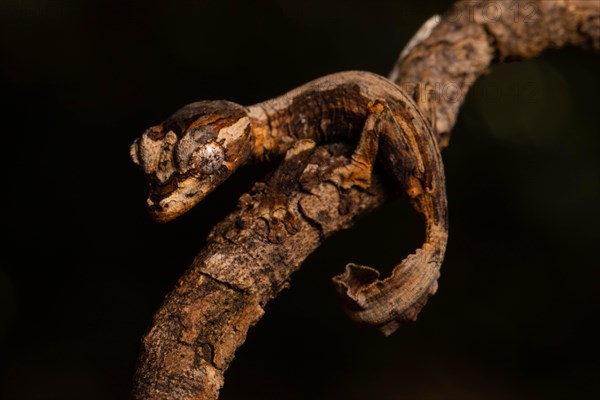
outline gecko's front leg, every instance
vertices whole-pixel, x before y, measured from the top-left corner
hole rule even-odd
[[[429,296],[435,292],[447,237],[446,202],[443,167],[436,140],[419,108],[399,87],[381,76],[362,71],[349,71],[319,78],[276,98],[247,107],[226,101],[201,101],[183,107],[162,123],[149,129],[131,144],[131,158],[149,177],[150,189],[147,203],[150,214],[156,221],[166,222],[186,212],[226,179],[240,166],[250,161],[273,157],[281,157],[299,141],[305,139],[320,143],[326,141],[358,138],[358,144],[349,164],[337,170],[329,179],[345,191],[353,186],[368,188],[375,159],[381,160],[385,168],[394,175],[415,208],[426,219],[426,239],[421,248],[401,262],[386,279],[380,280],[378,270],[349,263],[344,274],[334,278],[335,287],[345,300],[347,312],[354,320],[377,326],[386,335],[392,333],[403,320],[414,320]],[[263,217],[276,228],[281,220],[289,231],[294,229],[293,221],[286,217],[285,210],[274,207],[274,214]],[[270,239],[276,241],[277,236],[275,228]]]

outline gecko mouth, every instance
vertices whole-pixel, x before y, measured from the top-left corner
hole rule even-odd
[[[191,176],[174,179],[164,184],[160,184],[155,181],[151,181],[150,193],[147,200],[147,207],[150,215],[156,222],[167,222],[172,220],[183,214],[189,210],[204,198],[211,188],[208,182],[203,182],[196,177]]]

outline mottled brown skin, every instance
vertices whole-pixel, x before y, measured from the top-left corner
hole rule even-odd
[[[336,185],[340,180],[340,170],[348,170],[348,143],[335,143],[311,148],[307,140],[299,140],[289,151],[274,173],[241,198],[239,207],[214,227],[205,245],[157,310],[150,329],[144,336],[134,383],[133,398],[148,400],[215,400],[224,382],[224,374],[239,347],[244,343],[248,331],[264,314],[266,305],[275,298],[306,259],[331,235],[353,225],[356,220],[386,203],[393,194],[375,172],[368,191],[355,186],[348,190]],[[432,122],[440,149],[448,145],[448,135],[456,120],[463,99],[441,95],[444,87],[458,85],[463,97],[472,85],[493,63],[534,57],[545,49],[572,46],[588,50],[600,51],[600,2],[587,0],[486,0],[480,1],[462,0],[455,3],[448,17],[435,17],[432,25],[422,28],[401,54],[389,78],[414,97]],[[262,108],[238,106],[221,102],[202,102],[185,109],[189,117],[175,117],[177,130],[170,134],[168,124],[154,128],[155,133],[140,137],[132,148],[134,159],[156,181],[152,205],[165,199],[180,186],[196,202],[195,191],[202,193],[225,176],[215,175],[221,159],[231,166],[248,151],[247,162],[265,157],[269,127],[263,120]],[[235,114],[241,109],[247,116],[254,109],[249,147],[244,140],[237,141],[238,147],[225,157],[216,144],[206,147],[198,165],[199,173],[192,172],[186,161],[199,147],[192,146],[193,142],[214,139],[221,128],[235,123]],[[339,288],[357,298],[377,299],[377,284],[370,283],[376,273],[364,268],[364,274],[349,274],[353,288],[366,288],[368,296],[358,289],[350,291],[341,283]],[[196,114],[202,118],[206,134],[180,140]],[[286,148],[305,131],[293,129],[295,135],[278,137],[268,142]],[[171,199],[181,212],[194,205],[183,195]],[[290,122],[289,98],[280,98],[281,118]],[[354,299],[348,298],[348,308],[359,319],[366,316]],[[483,18],[488,6],[502,9],[502,19]],[[176,141],[183,140],[177,161],[181,165],[169,162]],[[185,176],[172,176],[176,167],[199,178],[186,181]],[[152,213],[157,220],[174,217],[174,213],[161,213],[158,207]],[[412,306],[413,313],[422,305],[427,296],[423,296]],[[158,191],[158,186],[170,179],[176,184]],[[363,124],[353,132],[361,132],[366,122],[359,112],[358,118]],[[193,185],[202,181],[208,182],[201,192]],[[228,149],[234,147],[231,135],[226,135]],[[383,160],[383,151],[379,146],[378,157]],[[325,81],[317,92],[325,92]],[[371,311],[370,322],[378,319]],[[334,90],[340,79],[328,87]],[[270,148],[274,156],[282,151]],[[304,127],[302,120],[296,120],[297,126]],[[202,171],[213,178],[202,178]],[[376,101],[370,109],[377,111]]]
[[[414,320],[429,296],[435,293],[440,266],[445,252],[447,236],[447,211],[443,166],[436,139],[428,122],[412,99],[388,79],[368,72],[350,71],[326,76],[308,83],[279,97],[247,107],[224,101],[200,102],[187,105],[161,124],[146,131],[131,147],[132,158],[148,175],[150,182],[148,205],[151,216],[159,222],[168,221],[186,212],[242,165],[268,158],[281,157],[302,139],[319,143],[347,140],[357,143],[351,162],[335,171],[328,180],[342,190],[358,187],[366,190],[370,185],[373,166],[377,161],[393,177],[408,196],[414,208],[425,217],[426,225],[425,243],[397,266],[389,277],[379,281],[379,271],[369,267],[349,264],[344,274],[334,278],[334,284],[344,300],[347,313],[356,321],[376,326],[386,335],[394,332],[402,321]]]
[[[228,101],[200,101],[184,106],[159,125],[150,128],[133,142],[130,153],[133,160],[147,175],[149,181],[148,212],[158,222],[167,222],[186,212],[228,177],[240,165],[248,160],[252,144],[252,137],[246,108]],[[236,137],[227,136],[228,130],[235,130]]]

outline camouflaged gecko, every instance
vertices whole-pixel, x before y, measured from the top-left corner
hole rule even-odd
[[[351,71],[328,75],[305,84],[279,97],[246,107],[227,101],[200,101],[184,106],[159,125],[150,128],[131,145],[131,158],[147,174],[150,184],[147,204],[150,215],[158,222],[169,221],[188,211],[242,165],[284,155],[300,139],[310,139],[317,143],[346,140],[358,143],[349,163],[331,179],[341,190],[352,187],[369,188],[373,166],[377,162],[396,179],[415,209],[425,217],[426,233],[423,245],[399,264],[388,278],[379,281],[379,271],[369,267],[349,263],[344,274],[334,278],[335,287],[345,300],[347,312],[353,320],[377,326],[386,334],[393,332],[402,321],[414,320],[430,295],[434,294],[447,242],[447,209],[443,166],[436,139],[423,112],[427,112],[425,104],[420,107],[395,84],[386,78],[369,72]]]

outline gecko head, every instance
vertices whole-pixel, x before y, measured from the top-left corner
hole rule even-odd
[[[250,121],[246,108],[234,103],[220,100],[195,102],[184,106],[160,124],[149,128],[132,143],[130,150],[131,159],[147,174],[150,186],[147,202],[148,210],[152,218],[159,222],[167,222],[188,211],[234,172],[242,164],[247,160],[251,152],[253,139]]]

